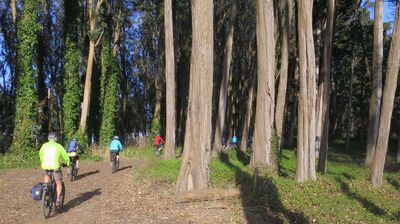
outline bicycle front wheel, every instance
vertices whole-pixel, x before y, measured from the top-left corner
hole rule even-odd
[[[47,190],[49,189],[43,189],[42,191],[41,200],[42,206],[44,217],[45,218],[46,218],[50,217],[52,209],[53,203],[51,199],[51,195],[50,191]]]

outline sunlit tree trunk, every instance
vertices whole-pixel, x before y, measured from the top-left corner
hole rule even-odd
[[[200,190],[209,186],[209,162],[211,146],[211,125],[213,74],[213,0],[192,0],[192,46],[190,72],[189,97],[185,136],[182,163],[177,183],[176,193],[179,194],[188,191]]]
[[[375,9],[374,14],[375,18],[374,25],[374,42],[373,63],[372,84],[370,105],[369,114],[369,120],[367,141],[367,145],[365,165],[367,166],[371,166],[372,158],[374,154],[376,147],[378,133],[380,113],[381,109],[382,87],[382,71],[383,49],[383,0],[375,0]]]
[[[251,160],[251,166],[254,168],[258,166],[262,166],[275,172],[277,171],[277,161],[276,154],[272,147],[272,141],[274,117],[274,103],[275,89],[274,85],[275,75],[275,55],[274,22],[274,9],[272,0],[257,0],[257,75],[258,81],[256,109],[255,120],[254,141],[252,146],[253,152]]]
[[[173,37],[172,0],[164,0],[164,13],[165,33],[165,37],[166,67],[165,71],[166,79],[166,111],[167,115],[166,120],[166,132],[165,153],[164,155],[166,159],[173,159],[175,155],[175,141],[176,119],[176,100],[175,67],[174,50]]]
[[[16,0],[11,0],[11,6],[12,12],[13,24],[15,25],[16,23],[17,15]]]
[[[387,151],[390,128],[394,102],[395,95],[397,86],[400,61],[400,15],[400,5],[398,2],[396,10],[396,16],[390,49],[388,59],[386,77],[382,101],[381,115],[379,125],[379,129],[375,153],[372,161],[371,170],[371,180],[374,187],[379,187],[382,183],[382,179]]]
[[[89,51],[87,60],[87,64],[85,81],[84,94],[83,98],[81,115],[79,128],[81,132],[85,132],[87,123],[87,118],[89,115],[90,102],[91,90],[91,82],[93,70],[93,64],[94,60],[95,48],[96,44],[94,39],[90,37],[89,47]],[[95,10],[94,0],[88,0],[88,7],[89,7],[88,11],[90,28],[90,32],[94,32],[96,28],[96,15],[99,11],[104,0],[99,0]],[[101,35],[99,38],[101,39]]]
[[[213,147],[213,154],[218,155],[222,150],[222,137],[224,129],[227,104],[228,86],[229,75],[231,74],[232,49],[233,44],[234,28],[236,15],[237,11],[236,0],[233,0],[232,4],[232,8],[229,20],[229,25],[228,30],[225,47],[225,54],[223,64],[222,78],[219,91],[219,96],[218,115],[216,123]]]
[[[297,164],[295,180],[300,181],[304,181],[308,179],[316,179],[315,170],[315,129],[316,131],[315,116],[316,99],[315,88],[316,84],[315,79],[315,62],[314,45],[312,27],[312,0],[306,0],[298,2],[298,26],[299,44],[300,92],[298,117]]]

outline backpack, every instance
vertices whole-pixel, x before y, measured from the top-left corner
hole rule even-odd
[[[43,183],[38,183],[34,185],[31,190],[31,195],[33,200],[41,200],[41,196],[43,185],[44,187]]]
[[[77,147],[77,142],[76,141],[72,141],[68,144],[67,151],[68,152],[75,152]]]

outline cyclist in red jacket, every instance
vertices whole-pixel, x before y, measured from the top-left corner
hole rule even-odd
[[[154,142],[153,143],[156,148],[159,148],[163,143],[164,145],[164,141],[163,138],[159,135],[161,134],[156,134],[158,135],[154,138]]]

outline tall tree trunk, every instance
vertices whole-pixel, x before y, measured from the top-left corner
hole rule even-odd
[[[289,0],[286,0],[284,4],[285,21],[284,28],[280,29],[282,34],[282,42],[281,49],[282,53],[281,58],[281,63],[279,83],[277,99],[276,106],[275,120],[277,135],[279,139],[279,145],[281,145],[283,140],[283,129],[285,125],[285,114],[286,102],[287,80],[288,73],[289,51],[289,35],[290,19],[289,15],[292,14],[288,11],[290,10],[290,5]]]
[[[331,63],[332,41],[332,36],[334,27],[335,11],[335,0],[328,0],[328,9],[326,29],[324,39],[324,49],[322,75],[323,73],[322,82],[322,95],[321,120],[322,118],[321,127],[322,130],[321,135],[321,141],[320,145],[319,156],[318,171],[322,173],[326,173],[327,167],[328,150],[329,134],[329,110],[330,100],[329,102],[330,94],[330,85]]]
[[[312,27],[312,12],[313,0],[305,0],[298,3],[298,24],[299,46],[300,90],[300,95],[298,116],[299,118],[298,123],[297,166],[295,179],[298,181],[304,181],[308,179],[316,179],[315,170],[315,119],[316,96],[315,91],[315,64],[314,45]]]
[[[229,20],[227,37],[225,47],[225,55],[223,63],[222,79],[220,85],[219,96],[218,115],[216,123],[213,147],[213,155],[218,155],[222,150],[222,138],[224,130],[226,110],[227,106],[228,84],[229,76],[231,73],[232,51],[234,31],[235,19],[236,19],[237,9],[236,0],[232,0],[232,8]]]
[[[168,102],[166,105],[166,111],[167,115],[166,122],[166,146],[165,155],[164,155],[166,159],[173,159],[175,155],[175,141],[176,119],[176,100],[175,65],[174,52],[173,35],[172,4],[172,0],[164,0],[164,11],[165,33],[165,37],[166,67],[165,71],[166,79],[166,101]]]
[[[246,112],[244,126],[242,132],[240,144],[240,149],[242,152],[246,152],[247,148],[249,135],[251,119],[252,114],[254,90],[256,83],[257,85],[257,81],[256,77],[253,77],[253,80],[249,90],[247,102]]]
[[[377,144],[376,150],[372,161],[371,170],[371,180],[374,187],[378,187],[381,185],[386,155],[387,151],[390,128],[395,95],[397,86],[397,81],[399,69],[400,61],[400,5],[398,2],[396,10],[396,17],[388,59],[385,87],[384,88],[382,105]]]
[[[254,142],[252,146],[253,152],[251,160],[251,166],[254,168],[260,165],[275,172],[277,172],[278,167],[276,153],[273,149],[272,143],[274,116],[274,103],[275,89],[274,85],[275,75],[275,55],[274,22],[274,9],[272,0],[257,0],[257,67],[257,74],[258,80],[257,97],[254,136]]]
[[[365,165],[367,166],[371,166],[372,158],[374,154],[376,147],[379,124],[380,112],[381,108],[382,88],[382,71],[383,49],[383,0],[375,0],[375,9],[374,14],[375,18],[374,25],[374,42],[373,63],[372,84],[371,96],[369,114],[369,122],[368,131],[366,156]]]
[[[213,0],[192,0],[192,51],[190,71],[189,98],[183,156],[182,163],[177,183],[176,193],[179,194],[185,191],[193,191],[209,187],[209,161],[211,146],[211,115],[212,109],[213,65]]]
[[[87,60],[87,64],[85,82],[84,92],[80,122],[79,130],[83,133],[86,131],[87,118],[89,114],[90,105],[91,87],[91,82],[93,71],[93,66],[95,50],[96,44],[94,39],[90,37],[89,47],[89,51]],[[105,0],[99,0],[96,7],[96,11],[94,8],[94,0],[88,0],[88,5],[89,9],[88,9],[90,28],[90,32],[94,32],[96,28],[96,16],[99,12],[101,5]],[[102,35],[99,38],[100,41]]]

